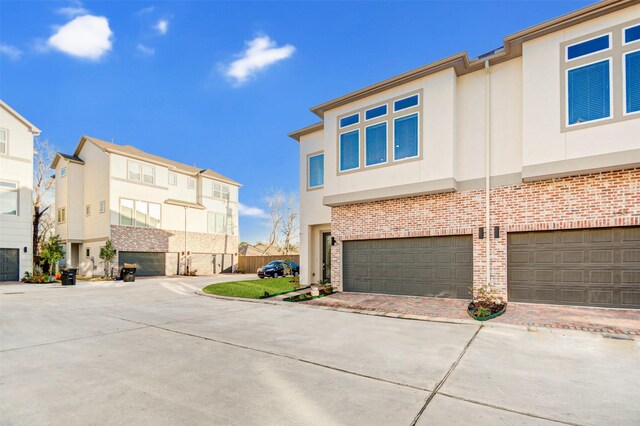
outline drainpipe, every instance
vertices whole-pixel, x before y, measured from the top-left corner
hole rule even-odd
[[[486,264],[486,284],[490,283],[491,279],[490,238],[490,189],[491,155],[491,81],[491,77],[489,67],[489,60],[485,60],[485,117],[486,121],[485,126],[485,226]]]
[[[184,275],[188,275],[189,271],[188,272],[187,259],[187,213],[188,207],[184,205],[184,217],[185,221],[184,228],[184,257],[183,255],[184,263]]]

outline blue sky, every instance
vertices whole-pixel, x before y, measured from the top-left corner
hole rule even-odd
[[[268,229],[264,225],[265,198],[274,188],[298,194],[298,146],[286,133],[319,121],[308,109],[314,105],[464,50],[472,57],[502,45],[502,37],[595,2],[577,1],[318,2],[108,1],[4,1],[0,2],[0,97],[44,131],[41,135],[63,152],[72,152],[82,134],[131,145],[154,154],[217,171],[242,183],[240,229],[241,239],[251,242],[267,239]]]

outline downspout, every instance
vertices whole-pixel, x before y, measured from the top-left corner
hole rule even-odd
[[[490,183],[491,161],[491,77],[489,67],[489,60],[485,60],[485,134],[485,226],[486,264],[486,284],[491,283],[490,232]]]

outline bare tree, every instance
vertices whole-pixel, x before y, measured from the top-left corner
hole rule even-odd
[[[54,223],[49,211],[54,201],[51,190],[54,184],[54,176],[50,169],[50,166],[55,156],[56,151],[48,141],[35,138],[34,155],[34,175],[33,196],[32,200],[33,208],[33,252],[34,256],[38,256],[42,245],[53,231]]]
[[[287,199],[287,203],[285,215],[281,227],[281,231],[283,236],[284,244],[283,243],[284,254],[290,254],[293,250],[294,247],[293,240],[299,229],[298,220],[298,214],[296,206],[294,194],[290,194]]]
[[[281,190],[275,190],[271,195],[267,197],[267,204],[269,208],[270,216],[270,226],[271,230],[268,242],[262,254],[267,254],[270,249],[274,246],[278,246],[278,240],[281,224],[285,216],[285,207],[286,199]]]

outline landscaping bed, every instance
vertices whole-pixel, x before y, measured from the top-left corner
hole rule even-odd
[[[294,279],[288,277],[283,278],[265,279],[239,281],[215,284],[210,285],[204,288],[203,292],[210,294],[224,296],[257,299],[261,299],[300,290],[298,278]]]

